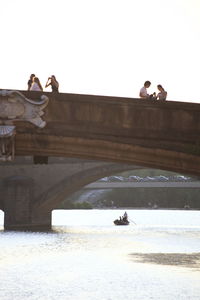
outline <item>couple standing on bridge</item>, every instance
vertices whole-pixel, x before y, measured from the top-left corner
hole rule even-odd
[[[155,92],[152,94],[148,94],[147,89],[148,88],[150,87],[151,83],[150,81],[145,81],[144,86],[140,89],[140,93],[139,94],[140,98],[147,99],[158,100],[156,99],[161,100],[166,100],[167,96],[167,93],[162,86],[161,84],[157,85],[158,90],[159,90],[158,94],[155,93]]]
[[[27,84],[28,84],[28,90],[33,91],[43,91],[43,88],[38,77],[35,76],[35,74],[31,74]],[[49,77],[46,83],[45,88],[48,88],[46,87],[51,86],[52,92],[59,92],[59,84],[54,75],[50,76],[52,77]]]

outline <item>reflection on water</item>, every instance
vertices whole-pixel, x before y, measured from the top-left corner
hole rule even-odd
[[[141,262],[150,263],[152,263],[164,265],[173,265],[183,267],[195,268],[200,271],[200,253],[182,254],[184,253],[133,253],[132,255],[133,259],[138,260]]]
[[[129,300],[150,299],[182,299],[200,299],[199,275],[200,269],[199,263],[200,235],[200,211],[163,211],[129,210],[128,213],[131,219],[135,221],[137,225],[123,226],[115,226],[111,222],[124,212],[117,210],[106,210],[72,211],[53,211],[53,232],[44,233],[14,232],[8,232],[0,231],[0,300],[17,300],[21,299],[40,300],[62,300],[66,299],[79,300],[99,300],[121,298],[125,297]],[[0,223],[3,223],[1,215]]]

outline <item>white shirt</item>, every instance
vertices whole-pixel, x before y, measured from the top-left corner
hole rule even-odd
[[[30,88],[31,91],[41,91],[40,87],[39,86],[36,82],[33,82]]]
[[[142,98],[147,98],[148,96],[147,89],[144,87],[143,86],[140,90],[140,92],[139,96]]]
[[[165,91],[161,91],[163,92],[159,92],[157,96],[159,100],[166,100],[167,96],[167,92]]]

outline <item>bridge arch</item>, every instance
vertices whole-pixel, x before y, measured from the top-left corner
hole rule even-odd
[[[58,183],[51,187],[44,193],[38,197],[34,204],[33,209],[36,210],[45,210],[43,211],[49,210],[51,211],[57,207],[64,200],[69,196],[82,188],[86,185],[99,179],[103,177],[109,176],[117,173],[129,170],[139,169],[143,168],[141,166],[129,165],[123,164],[108,163],[89,168],[86,170],[81,170],[72,175],[68,175]]]

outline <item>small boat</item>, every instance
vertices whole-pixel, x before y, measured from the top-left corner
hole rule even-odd
[[[114,220],[114,224],[117,225],[129,225],[128,217],[128,213],[127,215],[126,211],[122,217],[119,217],[119,219]]]
[[[121,219],[117,219],[113,221],[115,225],[129,225],[129,221],[127,220],[121,220],[123,219],[119,220]]]

